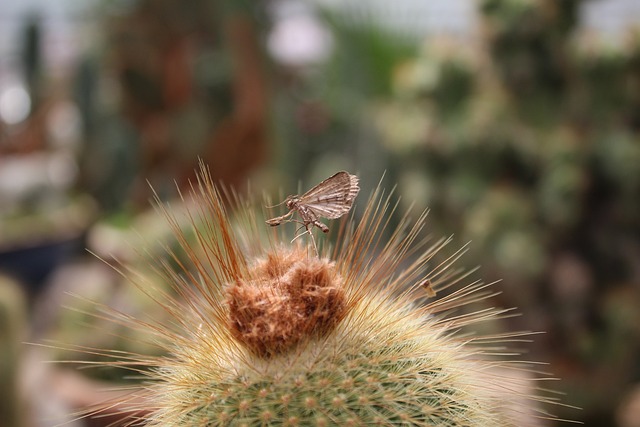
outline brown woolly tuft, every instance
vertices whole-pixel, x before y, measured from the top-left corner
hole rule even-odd
[[[271,253],[249,271],[249,279],[238,279],[227,287],[229,314],[229,328],[233,336],[255,354],[265,358],[285,353],[306,338],[325,335],[333,330],[344,314],[346,304],[342,280],[335,270],[334,264],[327,259],[321,259],[307,256],[306,251],[297,248],[292,250],[283,250]]]

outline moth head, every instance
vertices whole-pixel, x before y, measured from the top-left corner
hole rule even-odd
[[[300,200],[297,196],[288,196],[285,201],[285,203],[288,209],[291,210],[295,209],[297,206]]]

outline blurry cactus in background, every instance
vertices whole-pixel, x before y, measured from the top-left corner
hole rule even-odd
[[[62,301],[55,301],[54,305],[73,306],[71,310],[57,310],[57,318],[46,325],[49,338],[55,342],[74,343],[73,347],[52,349],[50,357],[67,367],[76,368],[81,367],[83,361],[102,362],[110,359],[99,353],[84,355],[85,348],[108,348],[113,351],[131,352],[156,356],[164,355],[165,351],[144,339],[144,332],[126,327],[90,314],[97,300],[110,307],[117,307],[121,312],[134,317],[150,316],[159,319],[166,315],[162,308],[147,298],[139,289],[127,285],[127,279],[119,275],[97,259],[99,263],[88,280],[76,279],[65,285],[65,292],[70,295]],[[153,209],[133,217],[122,218],[118,223],[114,217],[111,223],[105,222],[94,227],[88,237],[89,250],[105,261],[117,259],[121,263],[125,263],[144,277],[148,284],[163,293],[173,294],[171,286],[154,268],[154,264],[162,264],[177,271],[188,262],[189,257],[184,248],[183,241],[194,244],[196,236],[187,230],[180,236],[175,236],[170,225],[159,216]],[[91,379],[117,382],[139,382],[139,378],[129,377],[123,378],[118,367],[109,366],[102,369],[82,370],[82,374]],[[185,207],[175,202],[173,212],[182,211]],[[82,298],[71,297],[82,294]],[[137,369],[148,369],[139,365]]]
[[[216,178],[240,188],[250,173],[264,161],[267,153],[267,74],[259,37],[268,21],[262,5],[249,2],[200,1],[192,2],[151,0],[146,2],[101,2],[99,7],[104,14],[103,25],[106,32],[106,52],[96,59],[85,58],[78,71],[75,94],[83,108],[86,144],[81,166],[82,178],[79,183],[97,199],[105,210],[112,212],[124,208],[138,209],[145,206],[149,195],[147,181],[152,183],[161,196],[173,190],[173,183],[186,184],[199,157],[208,161]]]
[[[474,55],[467,54],[470,45],[448,40],[447,56],[437,53],[443,42],[434,38],[409,61],[398,66],[394,77],[396,91],[392,99],[378,110],[378,125],[385,144],[393,154],[391,176],[397,176],[401,192],[419,196],[410,200],[430,209],[433,224],[448,232],[463,227],[463,236],[474,241],[471,254],[496,277],[508,277],[502,301],[530,309],[538,315],[518,321],[524,329],[552,323],[556,332],[548,336],[538,351],[545,352],[544,345],[559,349],[557,362],[565,366],[575,383],[565,382],[566,390],[587,413],[585,419],[614,421],[611,409],[599,403],[600,393],[584,392],[601,387],[584,363],[596,357],[595,350],[625,345],[623,339],[615,344],[604,342],[614,326],[604,320],[607,315],[591,286],[606,294],[624,282],[637,281],[639,242],[630,235],[640,235],[640,78],[640,33],[630,31],[624,44],[610,45],[605,39],[579,31],[576,25],[580,1],[485,0],[480,3],[481,39],[473,41]],[[557,271],[574,270],[564,265],[568,259],[596,283],[589,286],[575,285],[573,303],[559,295],[570,287],[549,278]],[[423,90],[438,70],[448,69],[454,60],[458,71],[448,71],[449,79],[439,79],[436,90]],[[610,382],[607,391],[616,400],[624,393],[618,383]],[[638,363],[629,361],[618,369],[622,372],[638,372]],[[632,375],[621,381],[627,385],[640,379]],[[442,104],[442,96],[457,102]],[[453,81],[457,86],[443,90]]]
[[[331,224],[338,242],[333,247],[322,239],[319,258],[307,244],[290,243],[292,228],[269,229],[250,203],[243,201],[230,202],[231,211],[205,171],[192,195],[195,201],[184,214],[191,224],[183,230],[178,213],[165,206],[160,206],[188,258],[177,270],[166,262],[156,262],[157,271],[174,290],[162,290],[149,281],[150,275],[121,267],[117,268],[166,313],[162,318],[140,318],[100,305],[98,317],[141,332],[140,336],[167,351],[163,357],[107,349],[90,351],[114,360],[92,363],[129,367],[148,380],[125,399],[105,403],[94,415],[115,409],[130,414],[135,411],[149,426],[254,425],[321,425],[510,426],[539,425],[539,417],[548,418],[546,406],[554,401],[532,384],[542,379],[532,363],[519,360],[517,351],[505,353],[505,344],[521,341],[529,333],[502,333],[495,323],[511,311],[497,308],[474,309],[471,304],[495,296],[490,284],[470,280],[470,273],[452,266],[465,251],[458,251],[443,259],[441,252],[451,239],[431,240],[423,236],[426,214],[412,221],[407,215],[396,230],[385,230],[393,209],[392,200],[379,189],[366,205],[360,223]],[[439,294],[432,302],[424,303],[435,291]],[[482,334],[476,329],[491,324]]]
[[[375,100],[389,98],[392,90],[391,76],[397,63],[411,57],[414,51],[415,41],[399,36],[377,24],[368,16],[366,3],[352,3],[357,12],[341,14],[332,9],[316,11],[311,2],[299,2],[293,13],[287,7],[288,2],[274,2],[284,7],[287,16],[273,29],[276,35],[279,27],[296,27],[301,32],[289,36],[288,41],[295,46],[295,38],[315,40],[317,32],[330,35],[315,42],[323,45],[322,56],[311,63],[299,64],[273,64],[283,90],[274,92],[272,101],[274,141],[278,143],[273,158],[276,171],[284,178],[318,181],[337,169],[353,169],[357,163],[360,177],[367,188],[373,188],[385,166],[385,156],[371,133],[369,110],[375,107]],[[319,30],[305,30],[310,19]]]
[[[43,65],[42,42],[42,24],[40,16],[34,13],[25,20],[23,32],[22,62],[25,78],[29,92],[31,108],[32,111],[37,109],[41,100],[42,91]]]
[[[501,80],[509,92],[517,96],[533,97],[536,105],[539,97],[543,97],[540,102],[561,98],[567,86],[569,77],[566,73],[566,40],[577,23],[578,7],[583,0],[569,0],[561,2],[550,0],[535,1],[529,0],[483,0],[480,7],[484,22],[484,31],[492,61]],[[519,103],[520,108],[532,104],[532,98],[525,103]]]
[[[22,344],[27,332],[27,307],[26,298],[19,284],[6,276],[0,275],[0,404],[0,421],[3,426],[21,427],[26,425],[26,409],[22,391],[19,385],[20,374],[22,369]]]

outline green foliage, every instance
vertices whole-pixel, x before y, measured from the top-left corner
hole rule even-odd
[[[415,54],[415,45],[408,39],[386,31],[370,17],[364,16],[349,16],[335,15],[325,12],[325,18],[330,27],[335,38],[334,42],[337,48],[334,55],[326,66],[329,79],[339,83],[330,86],[337,88],[349,88],[364,96],[373,97],[386,96],[391,93],[392,75],[397,64]]]
[[[640,233],[640,32],[631,32],[618,46],[575,28],[581,1],[488,0],[480,2],[483,36],[471,55],[464,45],[451,42],[446,55],[438,54],[438,43],[432,43],[394,73],[396,93],[380,111],[376,123],[393,158],[392,174],[399,175],[400,192],[419,196],[410,198],[421,207],[430,207],[432,220],[449,232],[463,228],[462,239],[473,240],[477,262],[520,287],[505,291],[505,298],[536,313],[555,307],[540,321],[555,325],[554,342],[568,354],[578,354],[586,341],[592,349],[624,346],[623,341],[611,346],[606,334],[585,319],[598,319],[606,315],[596,300],[595,291],[605,293],[632,281],[637,244],[629,237]],[[470,91],[463,97],[443,79],[436,81],[435,88],[426,92],[408,70],[424,68],[443,70],[452,60],[465,69]],[[563,267],[562,253],[576,258],[584,281],[574,285],[555,283],[549,273]],[[572,285],[580,294],[568,302],[558,295]],[[593,359],[583,351],[578,359],[564,361],[567,365]],[[594,393],[581,404],[593,408],[598,398]],[[559,312],[581,312],[570,321]],[[620,370],[637,372],[637,364],[630,363]],[[621,387],[612,385],[611,394],[619,394]],[[575,338],[576,328],[585,332]],[[581,372],[585,379],[593,373]]]
[[[486,53],[471,52],[453,42],[443,47],[440,41],[432,43],[394,72],[395,97],[380,110],[378,124],[397,165],[402,165],[400,175],[416,171],[439,189],[423,189],[430,196],[423,202],[452,230],[459,223],[467,223],[467,236],[476,238],[479,226],[470,213],[489,202],[485,196],[489,193],[519,194],[532,201],[522,219],[531,224],[538,241],[549,243],[573,232],[592,212],[590,204],[597,189],[594,180],[604,178],[612,196],[609,200],[623,211],[638,212],[638,201],[630,196],[639,186],[637,107],[640,97],[636,88],[640,44],[635,36],[623,47],[615,48],[584,38],[569,38],[579,2],[539,2],[524,0],[486,0],[480,5],[484,20]],[[497,221],[485,233],[497,236],[524,231],[523,224]]]

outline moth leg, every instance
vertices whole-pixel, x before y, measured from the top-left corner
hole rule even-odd
[[[269,219],[265,222],[269,225],[272,226],[277,226],[283,223],[284,222],[290,222],[294,219],[290,218],[287,217],[289,217],[293,214],[293,210],[287,213],[287,214]]]
[[[292,219],[287,222],[294,222],[302,225],[296,230],[296,233],[303,228],[306,228],[308,224],[303,221],[298,220],[294,219]]]
[[[311,230],[309,226],[312,224],[307,223],[303,223],[302,227],[299,228],[305,227],[305,231],[296,235],[291,241],[291,243],[292,243],[300,237],[306,234],[309,234],[316,256],[319,256],[319,254],[315,239]],[[300,221],[295,221],[298,222]]]
[[[299,228],[295,232],[299,234],[294,235],[296,236],[291,240],[291,244],[292,243],[300,237],[306,234],[311,234],[310,230],[308,227],[308,225],[304,225]],[[303,228],[305,228],[305,231],[300,233],[297,231]]]
[[[297,236],[293,239],[297,238],[299,232],[304,228],[306,228],[304,224],[303,225],[297,228],[294,233]],[[309,231],[306,231],[302,233],[299,235],[305,234]]]
[[[311,239],[316,256],[317,257],[319,257],[319,254],[318,249],[316,244],[315,239],[312,232],[309,230],[307,230]]]

